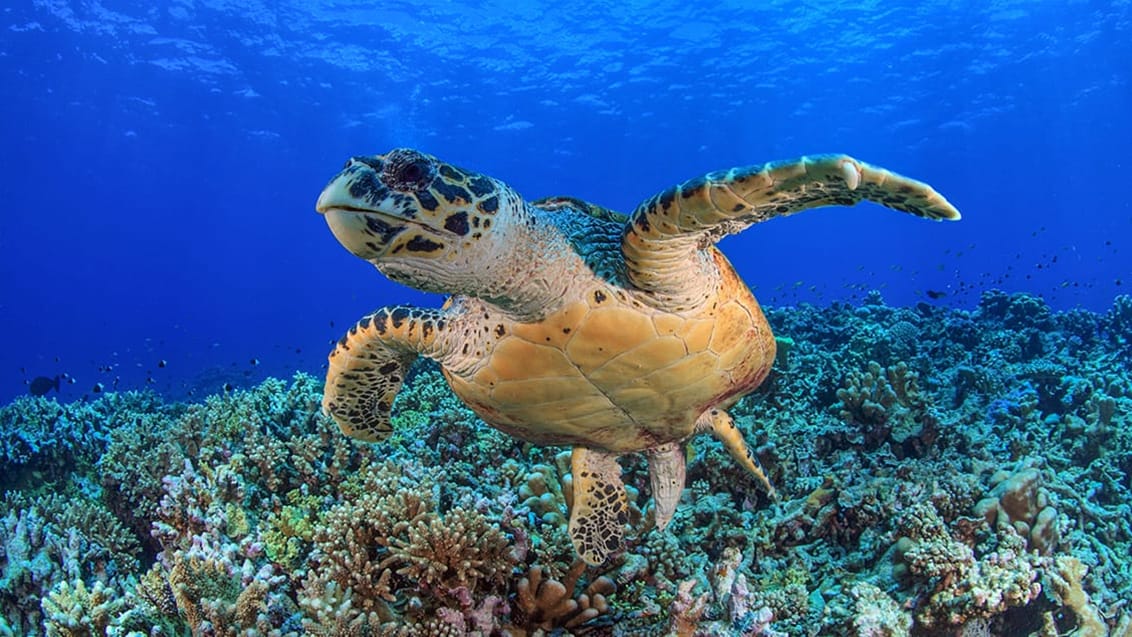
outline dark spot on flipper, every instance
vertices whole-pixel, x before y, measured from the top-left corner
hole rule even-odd
[[[410,312],[406,309],[402,307],[397,307],[390,314],[394,329],[399,328],[405,319],[409,318]]]
[[[373,326],[379,335],[384,335],[387,330],[388,313],[384,310],[373,315]]]
[[[505,332],[504,326],[501,324],[497,324],[495,330],[496,336],[500,337],[504,336]]]
[[[377,369],[382,374],[387,376],[398,369],[399,365],[396,361],[392,361],[386,363]]]
[[[607,297],[601,290],[595,290],[594,294],[594,298],[595,302],[599,304],[605,301]]]

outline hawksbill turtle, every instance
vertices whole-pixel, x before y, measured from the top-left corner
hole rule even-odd
[[[354,325],[330,353],[323,407],[347,436],[379,442],[391,433],[391,408],[411,363],[421,355],[437,362],[455,394],[486,423],[510,435],[539,445],[570,445],[573,499],[567,528],[578,553],[588,564],[601,564],[620,548],[629,508],[617,456],[639,451],[647,455],[656,524],[662,530],[673,515],[685,482],[685,441],[698,432],[713,432],[736,461],[773,493],[768,481],[726,409],[768,377],[777,345],[758,302],[715,243],[758,222],[816,207],[870,201],[934,221],[960,218],[957,210],[930,186],[843,155],[823,155],[713,172],[669,188],[645,200],[628,216],[568,196],[526,201],[506,183],[452,165],[413,149],[395,149],[383,155],[352,157],[321,193],[316,206],[341,245],[394,281],[425,291],[451,295],[441,309],[383,306]]]

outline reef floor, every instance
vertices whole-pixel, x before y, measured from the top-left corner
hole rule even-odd
[[[644,461],[631,457],[623,462],[633,512],[625,551],[603,567],[587,567],[576,558],[565,529],[571,495],[568,449],[526,445],[486,426],[452,396],[436,368],[418,365],[395,404],[395,435],[379,445],[352,442],[320,413],[321,380],[305,374],[212,396],[196,404],[167,403],[154,393],[120,392],[82,403],[25,396],[0,410],[0,636],[11,635],[905,635],[1132,635],[1132,297],[1118,297],[1108,312],[1053,312],[1037,297],[992,291],[971,311],[928,305],[896,309],[873,294],[861,306],[800,307],[767,311],[781,347],[770,379],[731,410],[777,490],[773,500],[707,435],[689,441],[687,489],[670,526],[655,530]]]

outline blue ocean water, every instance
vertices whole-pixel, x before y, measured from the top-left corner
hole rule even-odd
[[[0,374],[0,402],[26,392],[29,379],[67,373],[59,398],[70,401],[103,389],[152,387],[173,398],[304,370],[319,374],[332,340],[363,313],[389,303],[437,304],[441,300],[395,285],[340,248],[312,207],[320,189],[348,157],[408,145],[506,181],[530,198],[565,193],[623,211],[664,187],[708,170],[820,152],[843,152],[931,183],[965,213],[961,224],[929,224],[873,206],[812,212],[755,227],[724,242],[723,248],[766,306],[855,301],[874,288],[893,306],[927,302],[971,308],[986,288],[1032,292],[1056,308],[1105,309],[1132,285],[1128,152],[1132,147],[1132,6],[1127,2],[860,2],[565,2],[382,3],[177,1],[167,3],[37,0],[7,4],[0,12],[0,282],[0,318],[5,336]]]

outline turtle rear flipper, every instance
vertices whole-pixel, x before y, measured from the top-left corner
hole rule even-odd
[[[752,452],[730,414],[721,409],[711,409],[700,416],[696,424],[697,431],[709,431],[721,442],[728,453],[737,463],[755,478],[771,498],[777,498],[775,490],[757,458]]]
[[[402,384],[409,367],[419,355],[430,353],[445,322],[444,313],[440,310],[396,306],[382,308],[363,318],[343,336],[328,358],[328,369],[322,406],[324,412],[331,416],[345,434],[361,440],[373,442],[384,440],[392,431],[391,412],[394,399]]]
[[[672,442],[660,446],[648,452],[649,459],[650,481],[654,503],[655,521],[658,529],[663,530],[672,519],[684,488],[686,477],[686,459],[683,442]]]
[[[926,184],[859,161],[844,155],[820,155],[708,173],[666,190],[646,200],[630,216],[622,243],[628,277],[636,287],[658,294],[658,302],[664,306],[695,306],[713,293],[704,277],[716,271],[702,250],[727,235],[739,232],[756,223],[817,207],[832,205],[850,206],[865,200],[925,218],[936,220],[958,220],[961,214],[941,195]]]
[[[599,565],[605,562],[610,555],[621,548],[624,528],[628,521],[628,508],[625,488],[620,476],[621,470],[616,454],[575,445],[572,452],[571,463],[573,498],[568,527],[568,531],[577,552],[587,564]]]

